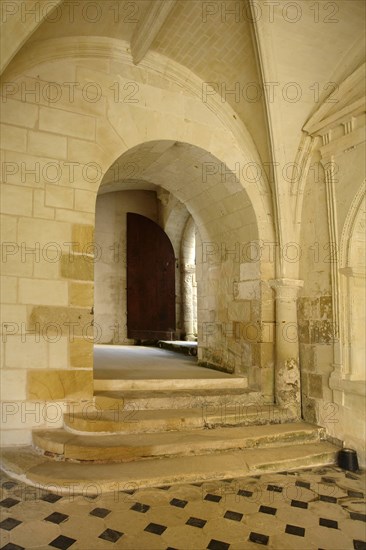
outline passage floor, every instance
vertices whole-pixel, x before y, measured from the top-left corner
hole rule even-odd
[[[292,549],[366,550],[365,472],[349,473],[331,465],[327,467],[261,475],[229,480],[167,486],[158,488],[140,489],[133,481],[116,487],[114,492],[89,496],[96,491],[94,485],[86,486],[83,495],[74,496],[71,487],[69,494],[58,494],[56,485],[46,490],[29,486],[1,474],[0,525],[1,549],[11,550],[56,548],[65,550],[69,548],[88,550],[125,548],[130,550],[179,549],[209,550],[244,549],[265,547],[279,550]]]

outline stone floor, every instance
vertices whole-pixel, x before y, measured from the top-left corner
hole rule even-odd
[[[47,491],[15,481],[1,474],[1,517],[0,526],[2,550],[42,549],[50,548],[91,550],[123,548],[132,550],[177,549],[183,550],[194,549],[226,550],[258,548],[262,546],[279,550],[292,549],[366,550],[365,472],[349,473],[332,466],[197,484],[183,484],[150,489],[141,489],[132,482],[116,488],[114,492],[90,497],[96,487],[86,487],[83,495],[57,494],[57,487],[53,486]]]
[[[232,379],[232,375],[203,367],[197,366],[197,358],[171,351],[154,347],[138,346],[96,345],[94,348],[94,378],[101,379],[157,379]]]

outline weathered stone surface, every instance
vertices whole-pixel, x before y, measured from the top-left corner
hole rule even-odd
[[[89,283],[73,283],[69,283],[69,301],[70,305],[75,306],[87,307],[92,308],[94,301],[94,285]]]
[[[72,233],[73,251],[77,253],[89,254],[93,253],[94,237],[94,227],[90,225],[74,224],[72,227]]]
[[[309,397],[318,398],[322,398],[323,396],[323,389],[322,376],[319,374],[310,373],[309,376]]]
[[[316,365],[315,346],[304,343],[304,344],[300,343],[301,370],[308,371],[312,371],[314,370]]]
[[[27,397],[31,400],[38,400],[49,401],[58,400],[66,398],[90,398],[93,394],[93,375],[91,371],[77,370],[33,370],[28,372],[27,381]]]
[[[93,368],[93,341],[89,340],[85,338],[76,338],[69,343],[70,363],[71,367],[78,368]]]
[[[316,424],[317,423],[316,404],[315,400],[313,399],[309,399],[308,396],[303,394],[302,399],[302,414],[305,421]]]
[[[94,262],[93,258],[89,257],[84,254],[75,254],[71,255],[63,254],[61,258],[61,273],[62,277],[70,279],[83,280],[93,281],[94,271]]]
[[[305,344],[309,344],[310,340],[310,323],[308,320],[298,321],[298,332],[299,342]]]
[[[332,302],[332,297],[330,296],[324,296],[320,298],[320,318],[323,319],[332,320],[333,315]]]
[[[280,366],[276,372],[276,377],[275,381],[276,389],[276,398],[279,405],[300,407],[300,372],[297,360],[293,358],[286,361]]]
[[[92,337],[93,333],[93,316],[90,308],[83,308],[61,307],[54,306],[50,307],[46,306],[34,306],[31,311],[29,321],[31,327],[35,327],[39,330],[41,334],[46,334],[49,336],[53,334],[65,335],[69,337],[70,343],[75,336]]]
[[[311,343],[330,344],[334,342],[334,324],[328,320],[322,321],[312,321],[310,325],[310,329]]]

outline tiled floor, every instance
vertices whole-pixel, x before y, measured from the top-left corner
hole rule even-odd
[[[89,494],[95,491],[95,487],[85,487],[84,495],[74,496],[70,494],[58,495],[55,486],[46,491],[12,480],[3,474],[1,478],[1,549],[11,550],[56,548],[64,550],[69,548],[89,550],[126,548],[132,550],[176,549],[215,550],[259,548],[263,546],[274,549],[299,549],[366,550],[365,472],[349,473],[334,467],[328,467],[237,479],[139,490],[132,482],[114,492],[91,498]]]

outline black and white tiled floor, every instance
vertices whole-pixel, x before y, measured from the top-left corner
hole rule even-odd
[[[352,473],[343,471],[335,467],[328,467],[237,479],[139,490],[132,482],[128,487],[120,487],[113,493],[106,493],[91,497],[87,486],[84,495],[58,494],[56,488],[46,491],[13,480],[1,474],[0,516],[1,550],[39,549],[54,548],[62,550],[90,550],[123,548],[133,550],[175,549],[180,550],[235,550],[265,547],[273,549],[366,550],[366,529],[365,472]]]

